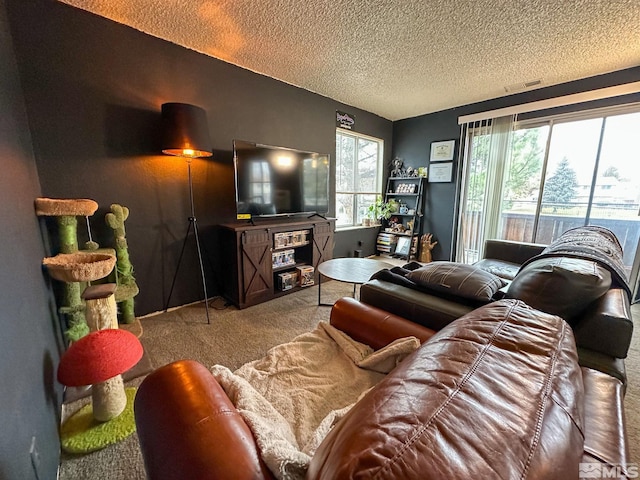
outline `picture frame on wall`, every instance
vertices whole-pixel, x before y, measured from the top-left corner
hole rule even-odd
[[[435,163],[429,165],[429,172],[428,179],[429,183],[444,183],[452,181],[453,166],[453,162],[449,162],[445,163]]]
[[[449,161],[453,160],[455,151],[455,140],[451,140],[447,141],[431,142],[430,161],[432,162]]]

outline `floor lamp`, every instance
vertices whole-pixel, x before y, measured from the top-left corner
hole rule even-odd
[[[190,215],[188,219],[188,226],[165,308],[167,312],[190,231],[193,227],[196,244],[205,300],[207,323],[210,324],[207,289],[194,206],[193,189],[191,166],[192,158],[212,157],[212,150],[210,142],[206,113],[202,108],[184,103],[164,103],[162,107],[163,133],[163,142],[162,153],[182,157],[186,160],[188,167],[188,176],[190,207]]]

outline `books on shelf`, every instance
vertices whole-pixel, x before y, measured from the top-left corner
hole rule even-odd
[[[397,239],[396,235],[390,233],[382,232],[378,234],[376,244],[377,250],[380,252],[389,253],[393,253],[396,247]]]

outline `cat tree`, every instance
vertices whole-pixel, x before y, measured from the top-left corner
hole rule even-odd
[[[81,297],[82,283],[98,280],[109,275],[115,266],[116,256],[107,252],[87,251],[79,251],[77,237],[77,216],[83,216],[87,218],[94,214],[99,205],[94,201],[89,199],[63,199],[37,198],[35,202],[36,215],[43,216],[55,217],[57,221],[60,253],[53,257],[48,257],[43,260],[43,264],[52,278],[63,282],[63,293],[59,312],[67,317],[67,337],[71,340],[78,340],[89,332],[86,322],[85,313],[85,306]]]
[[[139,289],[133,276],[133,267],[130,261],[124,224],[129,214],[128,208],[117,204],[111,205],[111,212],[106,214],[105,220],[108,226],[113,230],[115,239],[115,249],[107,248],[100,249],[98,244],[92,240],[88,217],[94,214],[99,206],[95,201],[88,199],[62,199],[38,198],[35,202],[37,216],[56,217],[60,247],[60,253],[54,257],[44,258],[43,263],[51,277],[64,283],[61,304],[59,312],[67,317],[67,328],[66,335],[71,340],[78,340],[89,332],[86,316],[86,307],[81,294],[83,283],[96,281],[108,277],[116,264],[114,299],[120,307],[122,323],[131,323],[135,321],[134,298],[138,293]],[[87,225],[89,240],[85,245],[86,250],[79,250],[77,236],[77,219],[81,215],[87,219]]]

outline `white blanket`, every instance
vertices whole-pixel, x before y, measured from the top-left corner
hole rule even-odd
[[[414,336],[400,339],[375,352],[371,348],[352,339],[329,324],[322,321],[314,331],[296,337],[292,342],[274,347],[262,359],[246,364],[233,373],[227,368],[217,365],[212,367],[212,372],[253,432],[263,459],[274,475],[281,479],[303,479],[310,461],[316,449],[330,430],[347,412],[352,405],[409,354],[419,347],[419,341]]]

